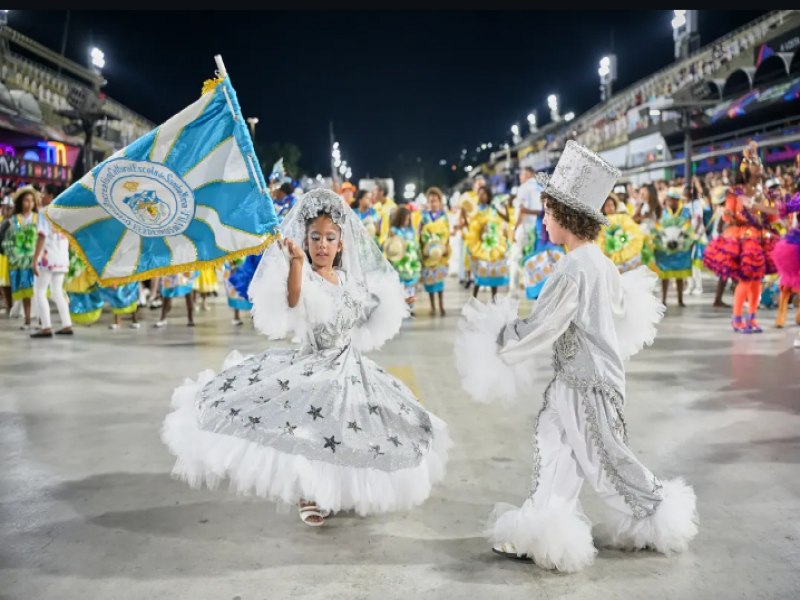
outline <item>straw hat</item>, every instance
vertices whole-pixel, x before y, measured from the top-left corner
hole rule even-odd
[[[678,187],[670,187],[667,192],[667,196],[671,198],[679,200],[683,198],[683,192],[682,188]]]
[[[385,248],[385,254],[388,260],[395,262],[401,260],[405,254],[406,243],[400,236],[393,235],[386,241]]]
[[[17,199],[25,194],[29,193],[33,194],[34,198],[34,202],[38,201],[39,193],[34,187],[30,185],[25,186],[21,187],[14,193],[13,198],[14,203],[16,203]]]
[[[437,239],[436,240],[432,240],[426,243],[423,249],[423,254],[428,258],[434,261],[440,260],[444,254],[444,250],[442,242]]]
[[[474,200],[467,194],[463,194],[460,200],[460,206],[465,212],[469,214],[475,211],[476,207]]]

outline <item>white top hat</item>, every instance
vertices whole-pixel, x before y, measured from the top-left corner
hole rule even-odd
[[[538,174],[537,179],[544,187],[543,192],[560,202],[604,224],[608,224],[606,217],[602,214],[601,209],[621,172],[592,151],[571,140],[568,141],[552,175]]]

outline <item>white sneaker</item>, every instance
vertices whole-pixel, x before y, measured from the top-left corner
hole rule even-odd
[[[703,294],[703,292],[701,288],[699,288],[695,287],[690,293],[690,295],[695,296],[702,296]]]
[[[27,324],[24,324],[20,326],[20,330],[26,331],[31,329],[31,325]]]
[[[156,322],[154,325],[155,328],[162,328],[166,326],[167,325],[167,321],[166,319]]]
[[[133,322],[129,324],[129,327],[132,329],[137,329],[137,330],[141,328],[141,324],[138,322],[133,323]]]
[[[119,329],[119,325],[117,323],[113,323],[109,325],[109,329],[113,330],[117,330]]]
[[[243,325],[243,321],[234,319],[233,321],[232,319],[232,325],[237,326],[241,326]]]

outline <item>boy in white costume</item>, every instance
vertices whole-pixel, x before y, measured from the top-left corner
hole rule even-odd
[[[570,140],[551,178],[544,179],[545,221],[551,240],[571,248],[548,280],[530,317],[517,319],[517,303],[508,297],[488,306],[471,299],[464,308],[456,343],[456,361],[465,388],[476,401],[515,398],[530,390],[534,365],[541,353],[552,350],[555,375],[544,394],[544,403],[536,423],[532,491],[521,508],[497,504],[488,528],[494,551],[513,558],[531,559],[542,567],[573,573],[591,564],[597,552],[588,518],[583,513],[578,496],[585,479],[608,505],[613,515],[597,529],[598,545],[632,550],[648,548],[665,553],[684,551],[698,531],[695,492],[680,479],[660,480],[642,464],[628,446],[624,417],[625,375],[623,361],[652,341],[664,308],[651,293],[657,278],[644,266],[622,275],[594,242],[605,219],[600,210],[620,173],[594,153]]]

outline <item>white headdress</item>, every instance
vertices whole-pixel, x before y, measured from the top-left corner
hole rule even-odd
[[[603,224],[608,224],[606,217],[602,214],[601,209],[621,172],[592,151],[571,140],[568,141],[552,175],[541,174],[537,175],[537,181],[544,186],[544,193],[575,210],[587,215]]]
[[[283,162],[283,158],[281,157],[274,164],[269,178],[271,182],[272,181],[277,181],[283,184],[286,174]]]
[[[307,223],[321,215],[328,215],[340,229],[343,247],[340,268],[345,271],[348,284],[363,285],[378,305],[366,324],[354,331],[353,340],[361,351],[379,347],[397,333],[407,312],[404,289],[394,268],[384,257],[373,236],[369,234],[362,222],[339,194],[324,188],[315,188],[303,194],[281,222],[280,231],[283,240],[291,239],[300,247],[304,247]],[[254,324],[262,332],[274,339],[284,337],[291,332],[302,333],[306,325],[301,311],[287,308],[287,280],[289,269],[289,261],[280,242],[276,242],[264,253],[248,290],[248,295],[253,305]],[[306,273],[311,271],[307,261],[303,266]]]

